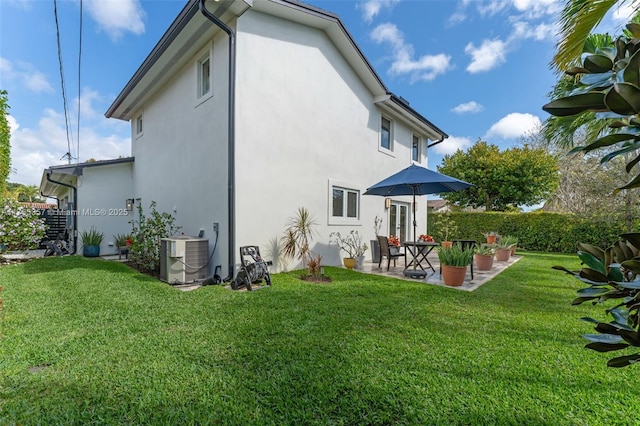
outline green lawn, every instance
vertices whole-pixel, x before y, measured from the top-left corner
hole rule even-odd
[[[522,425],[589,425],[634,424],[640,409],[640,392],[637,387],[638,367],[611,369],[604,366],[611,355],[586,350],[580,334],[591,332],[591,325],[578,320],[585,315],[603,318],[603,307],[569,306],[580,283],[550,267],[555,264],[578,267],[577,257],[527,253],[522,260],[473,293],[329,268],[333,284],[311,284],[299,281],[294,273],[273,275],[274,287],[250,293],[207,287],[186,294],[138,273],[121,264],[77,257],[51,258],[0,268],[4,305],[0,317],[0,424],[274,424],[352,424],[471,425],[501,424]]]

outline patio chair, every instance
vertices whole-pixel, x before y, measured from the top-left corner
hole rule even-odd
[[[404,250],[401,252],[399,247],[397,253],[392,253],[386,236],[377,236],[378,241],[380,246],[380,259],[378,265],[379,269],[381,267],[382,259],[383,257],[387,256],[387,271],[389,271],[390,265],[392,258],[394,262],[394,268],[396,265],[396,259],[404,256],[405,262],[405,268],[406,266],[406,254]]]
[[[476,241],[474,240],[453,240],[453,244],[459,243],[461,246],[463,251],[469,250],[474,251],[476,245]],[[473,267],[473,259],[470,265],[471,279],[473,280],[474,278]],[[440,266],[440,275],[442,275],[442,266]]]

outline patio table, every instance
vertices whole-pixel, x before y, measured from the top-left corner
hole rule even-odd
[[[408,263],[404,271],[406,275],[414,276],[423,275],[427,275],[423,264],[424,263],[435,272],[434,268],[427,257],[432,250],[441,244],[436,242],[410,241],[406,241],[401,243],[412,258],[411,263]],[[408,269],[413,266],[412,270]],[[418,267],[422,272],[418,271]]]

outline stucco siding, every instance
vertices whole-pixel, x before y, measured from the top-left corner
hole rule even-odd
[[[157,202],[157,211],[172,213],[176,216],[176,223],[185,235],[198,235],[200,228],[205,231],[204,237],[210,240],[210,250],[213,250],[214,241],[213,222],[221,223],[219,241],[227,241],[227,135],[228,76],[227,65],[228,48],[226,36],[218,35],[213,41],[203,45],[199,51],[140,112],[143,117],[143,131],[141,137],[135,134],[135,119],[132,124],[132,136],[133,152],[136,158],[134,173],[134,186],[135,198],[140,198],[145,214],[149,214],[149,206],[152,201]],[[198,80],[197,63],[206,52],[211,52],[212,96],[202,100],[197,97]],[[210,266],[211,273],[215,264],[226,264],[226,252],[219,244]]]
[[[269,246],[269,240],[282,235],[288,218],[294,215],[297,208],[303,206],[311,212],[318,223],[314,251],[323,255],[324,264],[338,264],[343,254],[328,245],[330,232],[337,231],[347,233],[352,229],[358,230],[367,243],[375,238],[373,224],[376,214],[386,221],[388,215],[382,197],[362,196],[366,188],[411,164],[411,129],[393,117],[394,152],[383,152],[379,147],[381,111],[375,106],[374,98],[324,32],[254,11],[249,11],[238,19],[237,194],[237,245],[254,244]],[[359,219],[337,222],[331,218],[330,190],[332,183],[361,191]],[[426,198],[418,203],[418,217],[424,217],[426,210]],[[418,220],[420,230],[425,228],[425,220]]]

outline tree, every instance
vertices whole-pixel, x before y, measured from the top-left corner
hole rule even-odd
[[[437,167],[439,172],[471,183],[475,186],[464,191],[440,194],[444,199],[464,207],[484,207],[488,210],[503,211],[525,205],[531,205],[541,202],[554,191],[558,183],[556,158],[541,148],[533,148],[529,145],[513,148],[500,152],[498,147],[485,141],[479,141],[465,152],[459,150],[453,154],[444,157],[442,166]]]
[[[2,200],[5,189],[5,185],[9,176],[11,163],[10,156],[10,129],[7,117],[9,108],[8,101],[8,94],[5,90],[0,90],[0,200]]]

